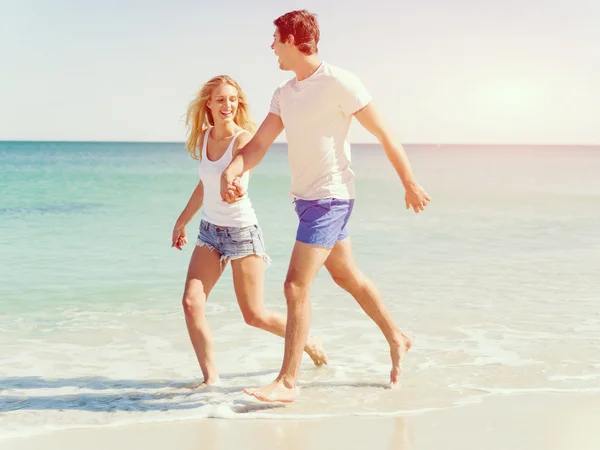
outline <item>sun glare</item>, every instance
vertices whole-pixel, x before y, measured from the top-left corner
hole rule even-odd
[[[503,79],[496,81],[489,86],[489,103],[492,108],[497,110],[498,113],[512,115],[526,115],[537,109],[540,98],[539,93],[539,88],[526,82],[518,80]]]

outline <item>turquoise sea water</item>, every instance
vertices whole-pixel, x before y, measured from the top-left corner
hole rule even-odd
[[[261,408],[241,394],[242,388],[272,381],[280,366],[284,341],[244,325],[235,300],[228,270],[210,298],[209,312],[223,384],[207,392],[192,392],[184,386],[201,376],[188,340],[180,305],[183,281],[192,246],[180,252],[170,248],[171,228],[197,182],[197,164],[179,143],[0,143],[0,438],[78,426],[103,426],[129,422],[176,420],[197,417],[261,418],[353,414],[398,414],[452,406],[491,395],[515,392],[600,390],[600,364],[597,355],[600,339],[600,147],[558,147],[412,146],[407,150],[418,179],[433,199],[426,211],[418,215],[405,211],[402,187],[379,145],[354,145],[353,166],[357,176],[357,201],[350,228],[358,264],[377,283],[398,323],[417,340],[413,351],[407,356],[402,389],[384,390],[389,372],[388,350],[382,336],[348,295],[339,290],[322,271],[313,288],[313,332],[321,335],[330,357],[330,366],[319,370],[304,360],[300,377],[301,395],[297,402],[284,408]],[[285,311],[282,285],[294,240],[296,221],[289,189],[286,146],[275,145],[251,177],[250,195],[257,212],[273,264],[266,273],[266,305]],[[200,217],[188,225],[188,236],[194,237]]]

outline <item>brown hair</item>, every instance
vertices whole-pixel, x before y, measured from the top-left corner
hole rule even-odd
[[[296,10],[287,13],[277,18],[274,23],[279,32],[281,42],[284,42],[291,34],[294,38],[294,43],[303,54],[310,55],[318,52],[318,44],[320,36],[319,26],[316,15],[306,10]]]

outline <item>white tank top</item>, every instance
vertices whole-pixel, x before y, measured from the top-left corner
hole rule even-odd
[[[219,160],[215,161],[208,160],[207,151],[208,136],[212,127],[205,132],[202,146],[201,159],[199,170],[199,174],[204,186],[204,198],[201,219],[215,225],[226,227],[244,227],[257,224],[257,218],[247,193],[242,199],[235,203],[231,204],[227,204],[221,200],[220,189],[221,177],[222,173],[232,161],[234,143],[239,135],[248,131],[242,130],[235,134],[223,155]],[[249,172],[245,172],[241,178],[241,183],[245,191],[248,192],[249,178]]]

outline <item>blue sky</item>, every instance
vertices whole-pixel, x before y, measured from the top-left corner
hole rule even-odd
[[[595,0],[482,2],[473,0],[387,1],[250,1],[232,0],[224,2],[144,1],[132,2],[71,0],[0,0],[0,139],[184,141],[183,117],[188,103],[204,81],[217,74],[226,73],[237,79],[248,95],[257,121],[264,119],[275,86],[294,74],[280,71],[271,50],[274,17],[293,9],[306,8],[318,14],[321,26],[320,54],[322,59],[358,74],[402,142],[464,143],[600,144],[600,2]],[[352,141],[374,140],[356,123],[351,132]]]

